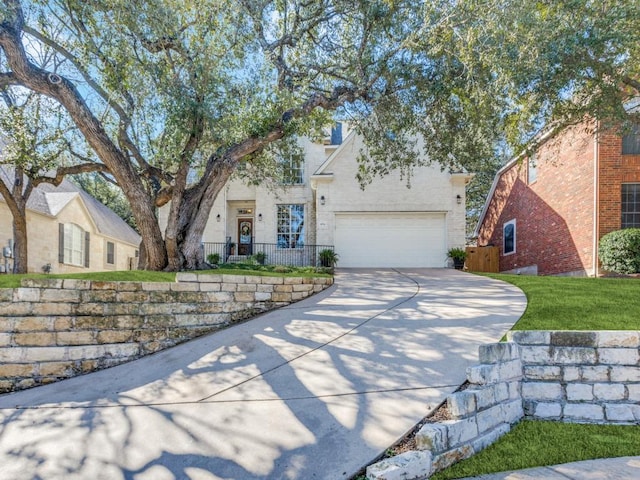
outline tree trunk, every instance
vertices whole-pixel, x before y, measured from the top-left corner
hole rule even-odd
[[[23,274],[28,272],[28,259],[27,226],[25,210],[23,210],[19,216],[13,215],[13,237],[14,241],[13,250],[13,273],[18,274]]]

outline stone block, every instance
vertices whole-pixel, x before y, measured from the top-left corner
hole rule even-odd
[[[27,288],[21,287],[13,290],[13,302],[39,302],[41,295],[41,290],[38,288]]]
[[[577,403],[568,403],[564,405],[563,414],[565,420],[572,420],[582,422],[598,422],[604,420],[604,411],[602,406],[593,404]]]
[[[202,283],[221,283],[223,282],[223,278],[222,274],[206,273],[198,273],[197,276],[199,282]]]
[[[147,291],[153,292],[164,291],[169,291],[172,284],[171,282],[141,282],[141,286],[142,290]]]
[[[507,332],[507,339],[516,343],[519,345],[549,345],[550,343],[551,332],[547,331],[512,331]]]
[[[597,365],[595,366],[585,366],[579,367],[580,375],[580,380],[584,382],[605,382],[609,381],[610,371],[610,367],[605,365]]]
[[[31,303],[31,312],[33,315],[64,316],[72,314],[78,306],[78,304],[66,303]]]
[[[497,364],[498,370],[498,381],[507,381],[511,379],[520,379],[522,376],[522,365],[521,360],[517,359],[516,360],[508,361]]]
[[[466,373],[467,379],[471,384],[478,385],[487,385],[499,381],[498,370],[495,365],[483,364],[485,365],[475,365],[467,368]]]
[[[239,292],[256,292],[257,290],[257,285],[255,284],[238,284],[237,287],[236,291]]]
[[[283,283],[286,285],[299,285],[303,283],[302,278],[298,277],[284,277],[284,279]]]
[[[74,328],[78,330],[105,329],[113,328],[115,321],[114,317],[108,316],[85,316],[81,317],[76,317],[74,324]]]
[[[41,279],[23,278],[20,283],[22,287],[33,288],[45,288],[58,289],[62,288],[63,284],[63,280],[61,279],[46,278]]]
[[[224,303],[233,301],[233,294],[229,292],[209,292],[205,294],[205,301],[217,303]]]
[[[199,291],[199,283],[174,283],[170,284],[170,290],[173,292],[195,292]]]
[[[234,283],[222,283],[221,286],[221,291],[226,292],[233,292],[237,291],[238,284]]]
[[[91,289],[94,290],[117,290],[117,282],[113,281],[92,281],[91,284]]]
[[[499,385],[506,385],[504,384],[492,384],[490,385],[486,385],[479,388],[470,388],[464,392],[472,392],[475,396],[477,409],[481,410],[493,406],[496,402],[496,387]]]
[[[198,274],[191,272],[178,272],[176,275],[176,282],[197,282],[199,281]]]
[[[275,291],[272,295],[272,301],[277,302],[289,303],[292,301],[292,297],[291,293],[275,293]]]
[[[23,349],[23,354],[24,358],[34,362],[64,361],[69,360],[68,349],[71,347],[56,346],[52,347],[31,347]]]
[[[61,289],[42,289],[41,292],[41,296],[40,301],[45,302],[64,302],[79,303],[81,295],[79,290]]]
[[[308,297],[311,294],[307,292],[293,292],[291,295],[292,301],[298,301]]]
[[[293,285],[275,285],[274,288],[274,292],[281,293],[289,293],[293,292]]]
[[[636,348],[640,347],[640,332],[636,331],[598,331],[598,338],[597,347],[613,347]]]
[[[28,348],[24,347],[9,346],[7,347],[0,347],[0,364],[4,362],[9,363],[25,363],[31,361],[31,359],[27,357]]]
[[[5,316],[14,317],[23,316],[31,314],[34,306],[46,307],[47,310],[49,306],[48,304],[43,304],[27,302],[22,302],[18,303],[4,303],[0,304],[0,317],[7,317]],[[40,313],[35,314],[42,314],[42,312],[38,312]]]
[[[600,363],[611,365],[622,365],[635,366],[640,363],[640,351],[636,348],[600,348],[598,351],[599,359]]]
[[[448,420],[440,422],[447,427],[448,441],[450,448],[454,448],[465,444],[474,438],[478,436],[478,426],[475,417],[465,418],[467,419],[455,420]]]
[[[42,376],[55,377],[63,378],[70,377],[75,375],[74,366],[73,362],[47,362],[45,363],[40,363],[38,366],[38,374]]]
[[[534,382],[522,382],[522,397],[526,400],[542,401],[549,400],[560,400],[562,397],[562,386],[558,383]]]
[[[256,291],[258,292],[267,293],[272,293],[274,290],[274,285],[266,284],[258,284],[257,287]]]
[[[520,353],[521,360],[524,365],[533,364],[537,364],[548,365],[553,363],[551,360],[552,357],[551,352],[551,347],[547,346],[521,346]]]
[[[4,288],[0,289],[0,302],[11,302],[13,298],[14,293],[13,289],[7,288]]]
[[[605,418],[609,421],[616,422],[635,423],[640,413],[640,408],[638,405],[624,404],[605,404]]]
[[[271,300],[271,298],[272,294],[268,292],[256,292],[255,295],[255,300],[261,302],[267,302]]]
[[[503,412],[502,405],[497,405],[484,411],[478,412],[476,422],[477,420],[478,433],[482,435],[492,429],[505,422],[503,418]]]
[[[454,393],[447,397],[447,407],[453,418],[457,419],[466,417],[475,413],[477,409],[476,397],[474,390],[465,390],[460,392]]]
[[[613,382],[640,382],[640,367],[624,366],[612,366],[610,372],[610,380]]]
[[[522,400],[521,384],[522,385],[520,381],[516,381],[518,382],[510,382],[508,383],[509,395],[509,399],[513,400],[516,399]]]
[[[86,302],[88,303],[83,302],[76,306],[76,314],[79,315],[100,316],[105,314],[105,303],[92,303]],[[115,291],[114,294],[115,299]]]
[[[13,330],[16,332],[27,332],[48,331],[52,330],[54,320],[49,317],[19,317],[14,320],[13,325]]]
[[[53,323],[54,321],[53,329],[57,332],[69,330],[73,329],[74,322],[74,318],[70,316],[68,317],[58,317],[54,318]]]
[[[84,330],[86,331],[82,331],[60,332],[56,333],[56,342],[58,346],[73,345],[75,346],[80,345],[88,345],[97,343],[96,342],[95,332]]]
[[[301,292],[309,294],[311,293],[313,289],[313,285],[307,284],[294,284],[293,287],[293,292]]]
[[[221,283],[200,283],[199,286],[201,292],[217,292],[221,291]]]
[[[56,344],[55,337],[56,334],[53,332],[30,332],[28,333],[18,333],[14,334],[13,339],[13,344],[20,346],[51,346]]]
[[[597,347],[597,332],[573,331],[552,331],[550,338],[550,343],[552,346],[567,347]]]
[[[431,467],[432,459],[431,453],[427,451],[410,451],[381,461],[367,467],[366,472],[366,476],[368,480],[408,480],[426,478],[430,476],[432,471]]]
[[[34,365],[29,363],[30,364],[0,364],[0,377],[19,377],[32,376],[34,369]]]
[[[133,338],[133,330],[106,330],[98,332],[97,337],[97,343],[101,344],[105,344],[122,343],[131,342]]]
[[[117,282],[117,290],[120,292],[129,292],[140,291],[142,290],[142,286],[141,282],[135,281],[121,281]]]
[[[77,290],[87,290],[91,288],[91,280],[71,279],[64,279],[62,288],[66,289]]]
[[[245,283],[248,284],[261,284],[262,282],[262,280],[260,276],[248,275],[250,276],[245,276]]]
[[[502,418],[505,423],[513,424],[519,421],[523,418],[524,414],[522,403],[521,399],[517,399],[501,404],[500,406],[502,410]]]
[[[478,453],[497,441],[497,440],[510,431],[511,427],[509,423],[504,423],[499,425],[495,428],[483,434],[471,443],[471,446],[473,449],[474,454]]]
[[[517,344],[512,342],[500,342],[498,343],[479,345],[479,362],[482,364],[493,364],[518,359],[519,357],[519,349]]]
[[[592,384],[571,383],[566,385],[566,394],[567,400],[572,402],[587,401],[593,401],[594,397],[593,388]]]
[[[598,383],[593,385],[594,397],[598,400],[606,400],[610,401],[623,400],[625,399],[625,385],[621,383]]]
[[[141,308],[141,304],[135,303],[111,303],[105,304],[104,311],[104,315],[136,315],[140,314]]]
[[[121,303],[144,303],[149,302],[150,297],[149,292],[141,291],[119,291],[116,295],[116,302]]]
[[[562,407],[560,403],[554,403],[540,402],[536,403],[533,414],[535,418],[544,419],[560,419],[562,412]]]
[[[241,284],[245,283],[245,276],[243,275],[236,275],[224,274],[222,275],[223,279],[223,283],[230,283]]]
[[[419,450],[428,450],[436,454],[444,451],[448,449],[448,435],[446,426],[438,423],[426,423],[418,432],[415,436],[416,445]]]
[[[9,333],[0,333],[0,347],[4,347],[12,345],[11,344],[11,339],[12,335]]]
[[[587,364],[588,365],[592,365],[597,363],[597,357],[595,348],[564,346],[554,346],[551,351],[552,359],[552,363],[566,365],[576,364],[581,365]]]
[[[432,468],[433,472],[437,472],[449,467],[454,464],[471,457],[474,453],[473,447],[469,444],[466,444],[443,453],[433,458],[432,463]]]
[[[562,371],[560,366],[525,366],[523,369],[524,377],[528,380],[535,380],[558,381],[562,380]]]
[[[563,381],[568,382],[572,382],[581,380],[581,371],[580,367],[576,366],[563,366],[562,369],[562,377]]]
[[[280,285],[284,284],[284,277],[261,277],[262,279],[262,284],[276,285]]]
[[[244,302],[251,303],[255,301],[255,293],[251,292],[236,292],[234,295],[234,301],[237,302],[243,303]]]

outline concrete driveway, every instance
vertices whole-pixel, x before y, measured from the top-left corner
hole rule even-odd
[[[187,479],[347,479],[397,441],[465,380],[465,368],[477,361],[477,345],[498,340],[524,312],[526,301],[520,289],[497,281],[452,270],[430,269],[426,270],[345,270],[337,272],[335,285],[319,295],[236,326],[128,364],[27,391],[0,396],[0,478],[9,480],[32,479],[129,479],[144,480]]]

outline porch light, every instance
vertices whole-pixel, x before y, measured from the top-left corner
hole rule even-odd
[[[321,205],[325,205],[326,200],[324,195],[323,194],[320,198],[320,203]]]
[[[221,220],[221,215],[219,214],[217,214],[216,219],[217,222],[220,222]]]
[[[259,213],[258,216],[258,221],[261,222],[263,218],[263,217],[261,213]]]
[[[460,194],[459,193],[456,197],[457,204],[460,205],[462,202],[462,198]]]

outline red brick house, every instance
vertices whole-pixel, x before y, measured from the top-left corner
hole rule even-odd
[[[500,248],[500,271],[528,274],[553,275],[595,275],[599,274],[597,249],[599,239],[609,232],[628,227],[640,227],[640,124],[630,134],[622,137],[612,132],[593,133],[587,125],[583,124],[568,129],[554,137],[544,138],[535,154],[530,157],[515,158],[497,173],[476,229],[479,246],[492,245]]]

